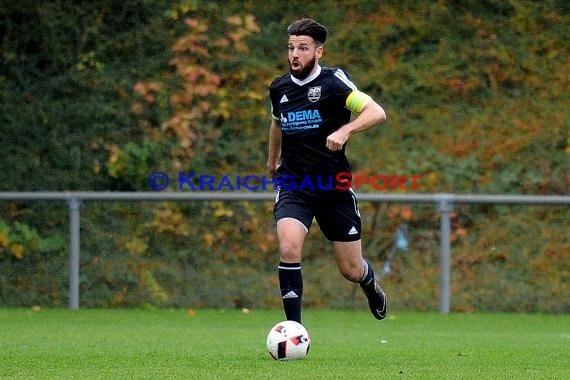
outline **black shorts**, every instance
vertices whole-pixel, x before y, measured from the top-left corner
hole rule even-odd
[[[361,219],[355,194],[352,189],[346,190],[315,191],[307,192],[296,190],[287,190],[279,189],[274,208],[274,217],[277,222],[284,218],[292,218],[300,221],[309,231],[314,217],[326,238],[331,241],[348,242],[361,240]]]

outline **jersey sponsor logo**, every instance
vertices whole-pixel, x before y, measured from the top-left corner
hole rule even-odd
[[[282,131],[289,132],[299,131],[319,128],[323,121],[319,111],[315,109],[310,109],[308,110],[296,111],[284,113],[281,113],[280,116],[281,127]]]
[[[315,102],[319,100],[321,95],[321,86],[317,86],[315,87],[310,87],[308,91],[308,98],[311,102]]]

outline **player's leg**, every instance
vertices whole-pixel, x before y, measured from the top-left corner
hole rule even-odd
[[[373,269],[371,263],[362,257],[361,240],[348,242],[333,242],[335,250],[337,265],[341,274],[348,280],[359,284],[364,294],[366,295],[371,312],[375,318],[380,320],[385,318],[387,310],[387,299],[385,293],[376,281]]]
[[[359,283],[366,274],[365,262],[362,257],[361,250],[361,240],[346,242],[337,241],[333,242],[335,253],[336,262],[340,273],[348,280],[352,282]]]
[[[281,293],[286,319],[296,321],[301,323],[301,312],[303,288],[303,284],[301,268],[301,257],[303,245],[307,232],[305,226],[297,220],[292,218],[284,218],[277,221],[277,232],[279,243],[280,261],[278,269],[279,281]]]
[[[280,261],[278,269],[279,283],[286,319],[296,321],[301,323],[301,314],[303,287],[303,282],[301,268],[301,260],[303,245],[313,218],[312,212],[301,195],[289,191],[280,191],[274,209],[279,247]]]
[[[317,212],[316,218],[326,238],[333,241],[337,265],[340,273],[348,280],[359,284],[367,298],[370,309],[375,318],[382,319],[386,316],[386,297],[383,291],[375,280],[374,272],[370,262],[362,257],[361,236],[361,220],[355,194],[351,191],[329,192],[327,197]]]

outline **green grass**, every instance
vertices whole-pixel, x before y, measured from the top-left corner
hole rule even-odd
[[[0,378],[146,379],[165,378],[202,379],[364,379],[369,378],[436,379],[557,379],[570,378],[570,316],[506,314],[453,314],[393,312],[387,320],[378,323],[366,311],[305,310],[304,321],[313,339],[309,355],[302,361],[274,362],[265,351],[265,338],[270,327],[281,319],[281,311],[253,311],[247,314],[240,311],[198,310],[194,316],[183,310],[98,309],[72,310],[36,309],[0,309]]]

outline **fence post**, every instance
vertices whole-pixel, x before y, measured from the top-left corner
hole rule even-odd
[[[70,254],[69,259],[69,309],[79,309],[79,277],[80,255],[80,200],[73,197],[69,199],[69,211],[70,233],[69,250]]]
[[[450,219],[450,213],[453,209],[452,194],[444,194],[439,198],[438,209],[441,218],[440,231],[440,312],[446,314],[450,313],[450,300],[451,296],[450,287],[450,274],[451,270],[450,259],[450,232],[451,228]]]

